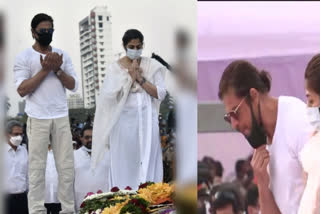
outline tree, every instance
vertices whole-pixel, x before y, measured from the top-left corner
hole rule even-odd
[[[80,109],[69,109],[69,118],[73,118],[75,123],[82,123],[86,122],[88,118],[89,118],[93,119],[94,117],[95,112],[95,108],[88,109],[82,108]]]

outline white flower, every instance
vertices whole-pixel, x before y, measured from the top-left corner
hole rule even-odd
[[[133,195],[137,194],[137,191],[131,190],[121,190],[117,192],[109,192],[105,193],[95,194],[88,196],[83,200],[85,201],[90,200],[97,199],[110,196],[114,196],[129,195]]]

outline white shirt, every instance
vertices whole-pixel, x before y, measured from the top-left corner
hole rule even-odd
[[[85,147],[82,147],[74,152],[75,163],[74,161],[75,169],[75,185],[74,183],[75,191],[75,202],[77,214],[79,212],[81,203],[88,192],[92,192],[96,193],[99,190],[106,192],[110,190],[108,186],[108,176],[106,164],[106,158],[99,164],[98,163],[94,176],[90,167],[91,157],[88,152],[83,149]]]
[[[54,156],[52,150],[51,150],[48,152],[46,169],[45,179],[45,183],[46,187],[45,192],[45,203],[60,203],[57,196],[58,182],[58,176],[55,164]]]
[[[5,173],[4,174],[5,186],[4,186],[7,193],[13,194],[22,193],[28,190],[28,154],[26,149],[22,146],[18,146],[16,151],[8,144],[6,144],[4,148]]]
[[[270,173],[270,188],[281,213],[288,214],[296,214],[297,212],[304,189],[303,172],[301,161],[300,153],[304,145],[308,140],[312,132],[312,128],[307,119],[306,104],[297,98],[285,96],[280,96],[279,98],[277,118],[276,126],[272,144],[266,148],[270,151],[269,175]]]
[[[319,156],[320,150],[320,132],[318,131],[311,137],[304,147],[301,153],[301,157],[302,163],[304,170],[307,174],[306,186],[302,197],[299,209],[299,214],[306,214],[304,213],[313,214],[320,214],[320,154]]]
[[[26,106],[25,111],[29,117],[40,119],[52,119],[57,118],[64,117],[68,115],[68,110],[67,101],[66,90],[54,72],[50,72],[35,91],[31,93],[26,96]],[[36,51],[31,47],[19,54],[16,58],[14,66],[14,74],[15,84],[17,88],[23,81],[31,78],[37,74],[42,68],[40,61],[40,55],[42,55],[44,60],[45,55],[40,53]],[[63,54],[63,63],[60,68],[66,73],[74,78],[75,82],[75,88],[71,91],[75,92],[78,87],[78,82],[75,71],[70,58],[68,54],[60,49],[52,48],[52,51],[59,54]]]

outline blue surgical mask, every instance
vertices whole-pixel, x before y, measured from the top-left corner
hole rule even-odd
[[[128,56],[131,60],[138,59],[142,54],[142,49],[134,50],[136,49],[130,49],[128,47],[126,52],[127,58]]]

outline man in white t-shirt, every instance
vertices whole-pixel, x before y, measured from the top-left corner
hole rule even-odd
[[[302,167],[300,157],[300,152],[306,142],[312,131],[306,116],[306,107],[305,103],[295,97],[283,96],[276,98],[269,95],[271,84],[271,79],[268,73],[264,71],[259,72],[253,65],[246,61],[242,60],[236,60],[227,66],[220,81],[219,88],[219,98],[224,102],[226,113],[225,120],[231,124],[233,128],[244,134],[251,146],[255,148],[253,157],[251,162],[257,181],[259,192],[260,207],[262,214],[296,214],[304,188],[303,175]]]
[[[70,58],[67,53],[50,45],[53,33],[53,19],[46,14],[40,13],[33,17],[31,24],[31,32],[35,42],[33,46],[25,50],[17,56],[14,66],[14,74],[16,87],[18,92],[21,97],[26,97],[26,106],[25,111],[28,116],[27,127],[27,131],[29,142],[29,185],[28,202],[30,214],[38,214],[47,213],[44,206],[45,192],[45,172],[49,140],[51,143],[58,175],[58,198],[61,203],[62,209],[61,213],[74,213],[74,197],[73,193],[74,173],[74,163],[72,141],[69,122],[66,89],[73,91],[77,91],[78,83],[77,78]]]

